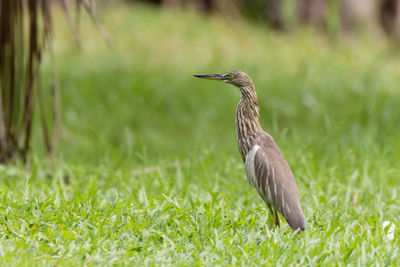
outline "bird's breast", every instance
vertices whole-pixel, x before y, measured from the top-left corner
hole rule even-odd
[[[258,186],[257,179],[255,173],[255,166],[254,162],[255,156],[260,147],[261,146],[255,145],[254,145],[248,153],[247,153],[245,161],[246,174],[249,182],[254,188],[257,188]]]
[[[269,186],[266,180],[268,178],[264,177],[257,177],[256,170],[256,165],[257,165],[261,164],[256,162],[256,155],[259,150],[261,147],[258,145],[253,145],[247,154],[245,160],[245,165],[246,173],[248,180],[248,181],[252,187],[256,189],[259,194],[263,199],[266,203],[272,203],[271,195],[271,191]],[[263,174],[267,175],[268,171],[266,170]],[[274,177],[274,172],[272,172],[272,176]],[[263,184],[263,180],[265,181]]]

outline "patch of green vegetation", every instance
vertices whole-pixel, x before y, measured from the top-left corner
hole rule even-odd
[[[399,125],[400,121],[400,93],[398,89],[400,74],[400,58],[387,43],[369,36],[351,40],[323,36],[310,32],[297,32],[290,34],[277,34],[244,22],[227,22],[218,16],[206,17],[189,12],[163,11],[136,6],[107,7],[103,18],[111,36],[111,47],[104,44],[86,18],[82,21],[81,51],[77,47],[67,26],[60,24],[55,46],[61,85],[63,132],[56,159],[45,157],[41,151],[40,134],[36,131],[32,161],[29,165],[0,166],[0,264],[13,266],[136,265],[286,265],[398,265],[400,208],[398,204],[400,169]],[[193,78],[191,74],[223,72],[241,68],[253,78],[260,100],[262,126],[274,137],[294,172],[307,222],[307,230],[300,236],[293,234],[287,224],[273,231],[268,230],[266,206],[247,182],[235,140],[234,113],[240,93],[232,86]],[[394,222],[397,227],[392,242],[387,238],[381,224],[386,220]]]

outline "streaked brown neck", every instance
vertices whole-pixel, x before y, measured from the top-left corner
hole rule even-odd
[[[241,94],[241,98],[237,107],[236,114],[236,127],[239,150],[243,159],[244,161],[247,154],[253,146],[253,142],[257,134],[261,131],[261,127],[259,123],[259,109],[257,95],[255,89],[253,85],[249,85],[244,87],[240,87]]]

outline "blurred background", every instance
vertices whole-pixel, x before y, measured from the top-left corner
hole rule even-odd
[[[218,13],[231,20],[240,19],[246,19],[252,22],[265,25],[272,29],[279,30],[291,30],[297,26],[311,25],[321,30],[329,32],[334,32],[341,31],[347,34],[350,34],[361,29],[378,29],[387,34],[395,36],[399,34],[399,1],[395,0],[299,0],[253,0],[249,1],[239,0],[227,1],[229,0],[152,0],[126,0],[125,3],[146,3],[165,8],[191,9],[197,12],[201,12],[207,14],[214,13]]]
[[[15,40],[15,50],[5,45],[2,51],[2,97],[3,129],[14,120],[20,123],[20,132],[8,142],[22,146],[17,154],[24,154],[30,147],[39,158],[49,151],[64,161],[96,163],[113,161],[116,165],[139,166],[162,161],[169,163],[209,151],[238,159],[235,136],[234,115],[239,93],[235,88],[222,84],[196,80],[192,75],[198,73],[215,73],[238,69],[246,71],[254,80],[260,99],[262,125],[278,140],[284,150],[290,148],[290,154],[303,154],[305,149],[316,157],[320,153],[337,153],[344,155],[355,149],[359,154],[376,146],[376,153],[386,153],[380,145],[390,143],[389,150],[398,144],[399,94],[397,86],[400,72],[398,49],[400,3],[396,0],[344,0],[340,1],[312,0],[227,1],[223,0],[94,1],[80,0],[73,2],[61,1],[22,1],[18,9],[29,8],[16,30],[21,30],[21,45]],[[9,73],[11,68],[4,67],[10,58],[11,51],[26,51],[15,58],[22,68]],[[18,72],[29,66],[29,50],[37,57],[32,74],[18,76]],[[21,93],[13,106],[6,88],[11,84]],[[3,22],[2,44],[20,35],[7,33]],[[36,48],[32,46],[29,30],[36,29],[38,35]],[[13,4],[2,1],[2,20],[7,19],[6,8],[13,8]],[[33,117],[33,134],[23,134],[31,128],[23,124],[30,121],[29,117]],[[8,119],[9,111],[19,106],[20,110]],[[32,92],[22,90],[32,82]],[[33,13],[38,19],[36,26],[32,25]],[[1,132],[4,137],[16,127]]]

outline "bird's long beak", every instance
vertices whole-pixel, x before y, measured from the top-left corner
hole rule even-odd
[[[226,79],[225,75],[221,74],[198,74],[194,75],[195,77],[211,80],[226,80]]]

